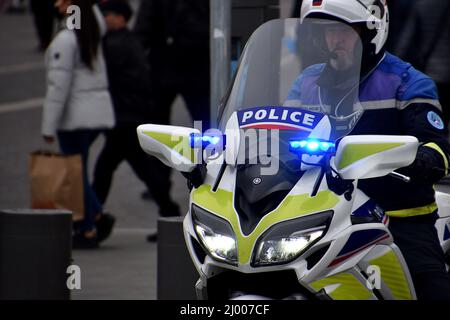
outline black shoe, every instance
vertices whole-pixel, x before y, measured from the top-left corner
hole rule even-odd
[[[145,190],[147,191],[143,191],[141,194],[141,199],[146,200],[151,200],[153,199],[153,195],[151,194],[149,190]]]
[[[116,218],[110,214],[106,213],[103,213],[98,221],[96,221],[97,235],[97,240],[99,243],[103,241],[108,238],[111,234],[116,220]]]
[[[158,234],[156,230],[155,232],[152,233],[147,236],[147,241],[150,242],[157,242],[158,238]]]
[[[72,249],[76,250],[77,249],[95,249],[99,247],[99,243],[97,239],[97,237],[88,238],[83,235],[83,234],[80,233],[78,234],[73,235],[72,240]]]

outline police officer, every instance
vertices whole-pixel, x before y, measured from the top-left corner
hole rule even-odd
[[[296,100],[312,106],[326,96],[326,92],[334,91],[333,97],[337,99],[336,93],[340,93],[339,99],[330,102],[334,107],[345,100],[354,87],[346,85],[345,75],[353,73],[348,71],[360,65],[356,60],[359,52],[362,57],[359,78],[356,83],[358,100],[366,110],[351,134],[408,135],[417,137],[420,143],[415,161],[409,166],[397,171],[412,178],[409,184],[391,176],[362,180],[358,187],[382,206],[390,218],[389,228],[409,267],[416,290],[419,299],[450,299],[450,278],[445,268],[444,257],[434,225],[437,218],[437,206],[435,201],[433,185],[447,174],[450,149],[445,133],[440,105],[435,84],[432,79],[414,68],[411,64],[405,62],[385,51],[384,47],[387,39],[389,21],[386,0],[359,1],[355,0],[303,0],[300,17],[302,24],[309,19],[317,18],[331,23],[321,26],[323,41],[315,41],[323,44],[328,55],[328,62],[324,67],[312,66],[305,70],[295,83],[288,97],[288,102]],[[319,91],[319,97],[310,93]],[[376,20],[371,12],[376,12]]]

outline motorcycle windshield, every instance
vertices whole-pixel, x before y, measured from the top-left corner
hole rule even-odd
[[[348,134],[355,127],[364,110],[359,102],[359,87],[361,70],[362,44],[358,28],[350,26],[342,22],[314,18],[304,20],[302,24],[299,19],[272,20],[260,27],[252,36],[246,46],[241,58],[237,72],[219,110],[219,126],[223,131],[230,117],[237,111],[241,128],[270,129],[278,129],[286,134],[290,132],[301,132],[307,137],[324,116],[328,117],[331,128],[328,139],[334,141]]]

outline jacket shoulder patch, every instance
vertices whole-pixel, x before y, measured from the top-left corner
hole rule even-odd
[[[429,111],[427,114],[427,119],[430,124],[435,128],[440,130],[444,129],[444,123],[442,119],[437,113],[433,111]]]

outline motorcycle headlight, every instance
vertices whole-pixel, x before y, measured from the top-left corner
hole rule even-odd
[[[333,215],[333,211],[328,211],[321,213],[312,215],[281,223],[274,226],[261,236],[256,245],[256,251],[254,255],[253,262],[253,266],[264,266],[276,264],[282,264],[290,262],[294,260],[302,254],[310,246],[320,240],[326,232]]]
[[[230,224],[226,221],[214,215],[195,205],[192,205],[192,213],[194,228],[202,246],[203,246],[206,252],[213,258],[219,261],[235,265],[237,264],[237,245],[235,236]]]

